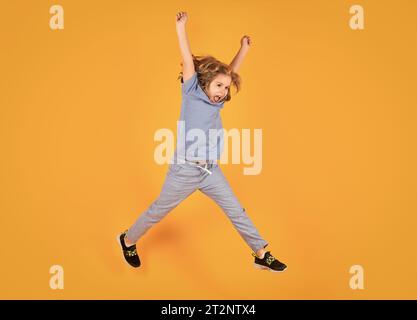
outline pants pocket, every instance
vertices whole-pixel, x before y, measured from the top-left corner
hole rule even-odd
[[[182,167],[178,164],[170,164],[169,169],[171,172],[178,173],[182,170]]]

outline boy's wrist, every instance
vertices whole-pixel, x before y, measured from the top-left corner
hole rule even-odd
[[[240,50],[243,52],[245,52],[249,51],[250,47],[248,46],[241,46]]]

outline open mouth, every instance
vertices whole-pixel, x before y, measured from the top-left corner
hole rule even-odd
[[[214,98],[213,98],[215,102],[219,102],[221,99],[221,97],[219,96],[214,96]]]

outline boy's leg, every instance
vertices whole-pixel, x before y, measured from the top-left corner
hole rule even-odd
[[[233,192],[227,180],[216,163],[211,169],[212,173],[211,175],[207,175],[205,179],[200,183],[199,190],[214,200],[223,210],[239,233],[249,246],[255,253],[269,244],[260,236],[258,231],[246,213],[245,209],[240,204]]]
[[[183,173],[184,168],[183,165],[171,164],[168,171],[162,190],[157,200],[153,202],[147,210],[141,214],[137,220],[129,229],[126,237],[129,243],[136,243],[147,231],[149,229],[163,218],[173,209],[178,205],[198,188],[198,177],[188,176],[190,175],[184,176]]]

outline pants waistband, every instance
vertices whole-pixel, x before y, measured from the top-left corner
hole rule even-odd
[[[215,160],[184,160],[189,163],[193,163],[198,165],[202,165],[209,164],[207,165],[214,164],[217,162]]]
[[[210,166],[210,169],[215,162],[212,159],[211,161],[201,160],[191,161],[187,160],[185,161],[191,165],[195,166],[211,175],[212,173],[212,171],[208,170],[207,167]]]

